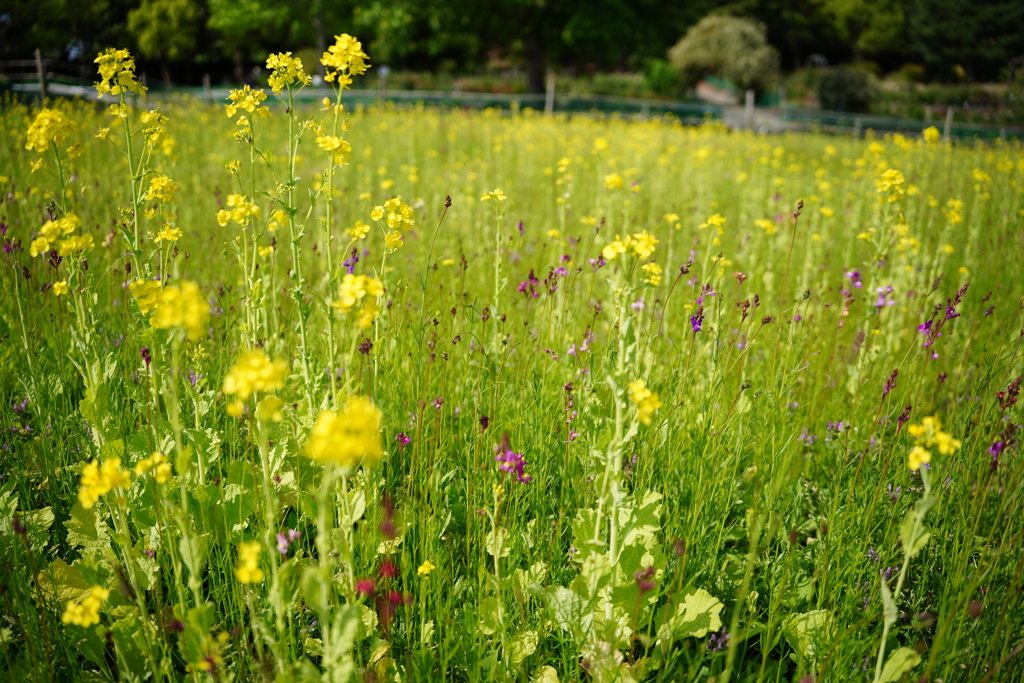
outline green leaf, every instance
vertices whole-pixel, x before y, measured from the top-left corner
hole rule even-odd
[[[308,606],[318,613],[323,614],[329,604],[330,586],[330,579],[320,566],[307,566],[303,570],[300,582],[302,594]]]
[[[628,545],[640,539],[646,547],[656,540],[656,533],[661,530],[660,519],[661,506],[659,502],[662,497],[658,492],[647,491],[633,508],[626,507],[619,512],[629,511],[628,520],[621,527],[620,531],[623,546]]]
[[[502,630],[502,622],[500,606],[498,599],[494,596],[489,596],[481,601],[478,613],[478,630],[485,635],[490,635]]]
[[[81,570],[73,565],[69,565],[58,558],[39,574],[38,581],[40,588],[54,597],[62,604],[66,602],[80,599],[83,594],[91,588],[91,584],[84,576]]]
[[[519,633],[508,642],[508,649],[507,656],[512,665],[518,667],[524,660],[535,652],[539,641],[537,632],[530,630],[524,630]]]
[[[564,631],[574,634],[578,641],[583,633],[589,632],[593,622],[593,615],[585,609],[585,604],[583,598],[571,589],[559,586],[548,588],[547,595],[548,608],[552,611],[555,623]]]
[[[508,532],[502,528],[493,529],[486,535],[485,546],[489,554],[500,558],[508,556],[510,552],[510,547],[508,541]]]
[[[181,556],[190,573],[188,581],[190,589],[198,589],[201,585],[201,576],[206,564],[207,551],[205,539],[201,536],[190,534],[180,539],[179,548]]]
[[[896,622],[898,614],[898,609],[884,577],[880,577],[880,588],[881,598],[883,605],[883,614],[884,622],[888,627]]]
[[[597,524],[598,514],[596,509],[579,509],[575,518],[571,523],[573,534],[573,546],[576,550],[572,557],[573,561],[581,563],[593,553],[602,552],[607,545],[599,540],[594,540],[594,532]]]
[[[66,523],[68,533],[67,540],[72,547],[84,549],[82,555],[93,555],[101,553],[110,546],[110,538],[109,529],[105,521],[98,516],[95,507],[87,510],[77,501],[71,511],[70,516]]]
[[[917,556],[927,544],[931,536],[931,532],[925,532],[918,535],[913,545],[908,552],[908,557],[912,558]]]
[[[548,665],[543,665],[537,672],[535,676],[531,679],[531,683],[560,683],[559,677],[557,671],[552,667]]]
[[[808,660],[815,662],[825,649],[830,635],[832,620],[831,612],[827,610],[816,610],[800,614],[791,615],[783,624],[783,632],[788,642],[797,655],[798,661]]]
[[[724,606],[722,602],[703,589],[699,589],[687,595],[682,603],[677,605],[675,613],[659,630],[658,637],[661,642],[668,643],[690,637],[703,638],[707,633],[719,630],[722,625],[720,614]]]
[[[878,683],[894,683],[899,680],[904,674],[910,671],[920,663],[921,657],[913,648],[901,647],[893,652],[888,658],[882,670]]]
[[[26,527],[28,532],[28,536],[33,553],[41,553],[49,543],[49,532],[54,520],[54,514],[50,506],[24,513],[22,520]]]

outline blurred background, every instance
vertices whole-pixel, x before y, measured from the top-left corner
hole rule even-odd
[[[915,118],[942,117],[945,107],[957,107],[957,121],[1010,125],[1024,123],[1024,2],[1016,0],[696,0],[666,3],[659,0],[504,0],[433,0],[276,2],[269,0],[4,0],[0,5],[0,88],[30,71],[37,49],[53,82],[93,79],[95,53],[108,46],[129,47],[152,88],[205,85],[214,87],[261,82],[267,53],[290,50],[300,55],[310,71],[335,34],[348,32],[361,38],[375,68],[355,88],[500,93],[544,93],[550,86],[559,92],[737,104],[751,88],[762,106],[787,102],[797,106]]]

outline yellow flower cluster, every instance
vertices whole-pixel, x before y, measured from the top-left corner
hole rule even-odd
[[[931,453],[930,448],[937,447],[940,453],[944,455],[952,454],[962,446],[961,441],[953,438],[951,434],[941,431],[941,423],[937,417],[924,417],[921,425],[912,425],[908,427],[908,431],[916,440],[916,444],[912,449],[908,458],[909,470],[918,471],[922,465],[931,462]]]
[[[354,226],[346,231],[351,236],[353,240],[360,240],[365,238],[369,231],[369,225],[357,220]]]
[[[727,219],[716,213],[708,218],[705,222],[700,225],[698,228],[702,230],[714,226],[718,230],[718,234],[724,234],[723,228],[727,221]]]
[[[343,278],[339,288],[338,299],[330,304],[342,313],[350,312],[358,302],[365,300],[357,318],[357,327],[366,328],[370,326],[379,311],[375,298],[384,295],[384,289],[382,281],[376,277],[346,273]]]
[[[644,259],[648,258],[655,252],[655,246],[660,241],[643,229],[641,233],[628,234],[623,238],[619,235],[602,249],[602,255],[606,261],[610,261],[632,249],[637,256]]]
[[[105,459],[101,466],[95,458],[83,467],[79,490],[77,496],[84,509],[91,509],[99,499],[102,496],[117,488],[127,488],[131,482],[129,473],[119,467],[121,462],[119,458]]]
[[[233,221],[243,226],[247,223],[250,217],[258,218],[261,214],[261,209],[245,195],[237,194],[230,194],[227,199],[227,205],[231,210],[222,209],[217,213],[216,218],[219,225],[223,227],[227,225],[229,221]]]
[[[662,405],[657,394],[647,389],[645,380],[639,379],[629,383],[628,387],[630,398],[637,406],[638,412],[638,420],[645,425],[651,425],[651,415]]]
[[[956,225],[962,222],[963,208],[963,201],[955,199],[949,199],[943,211],[951,225]]]
[[[383,457],[383,447],[380,434],[382,414],[369,398],[355,397],[349,399],[340,415],[331,410],[321,411],[305,449],[305,454],[316,462],[355,469],[360,463],[371,466]]]
[[[417,571],[417,575],[421,577],[427,577],[436,567],[433,563],[428,560],[426,560],[418,567]]]
[[[322,149],[330,153],[334,164],[339,165],[347,164],[352,149],[351,144],[339,136],[327,135],[321,135],[316,138],[316,144]]]
[[[175,242],[182,237],[183,234],[181,230],[166,223],[154,238],[154,242],[166,241]]]
[[[272,71],[268,81],[273,93],[280,95],[284,88],[296,83],[308,86],[311,82],[311,76],[305,73],[301,59],[297,57],[292,57],[292,52],[286,52],[269,55],[265,66]]]
[[[926,144],[932,145],[938,142],[941,137],[939,130],[934,126],[930,126],[923,131],[923,138]]]
[[[160,452],[153,452],[150,456],[141,460],[135,465],[134,470],[135,477],[142,476],[151,470],[153,470],[155,480],[159,484],[167,483],[172,477],[172,469],[164,454]]]
[[[158,175],[150,179],[150,184],[144,197],[148,200],[156,199],[163,203],[174,201],[175,195],[177,188],[169,177],[165,175]]]
[[[135,62],[127,49],[120,49],[108,48],[97,56],[93,63],[97,63],[101,82],[94,85],[100,95],[108,93],[115,96],[128,92],[139,94],[147,90],[135,76]]]
[[[64,113],[57,109],[43,108],[38,111],[28,129],[25,150],[43,153],[49,150],[51,143],[56,146],[60,146],[64,141],[74,130],[74,123],[66,117]]]
[[[662,269],[657,263],[647,263],[642,266],[645,276],[644,281],[649,284],[654,285],[659,285],[662,280]]]
[[[71,624],[83,627],[95,625],[100,622],[100,609],[109,597],[109,590],[98,585],[92,587],[84,597],[78,602],[69,601],[62,616],[62,623],[66,625]]]
[[[74,235],[75,230],[81,225],[80,219],[74,214],[70,213],[59,219],[49,221],[40,228],[40,234],[30,243],[30,254],[33,258],[50,250],[55,242],[62,236],[67,236],[59,242],[58,249],[60,255],[65,256],[75,252],[91,249],[95,244],[91,234]]]
[[[903,175],[899,170],[890,168],[882,172],[881,177],[876,180],[876,184],[877,192],[882,195],[887,195],[887,201],[891,203],[899,200],[905,194],[905,179]]]
[[[262,349],[257,348],[241,354],[224,380],[222,390],[225,394],[235,396],[236,400],[227,407],[228,413],[234,417],[242,416],[244,404],[253,393],[276,391],[284,387],[288,369],[287,362],[283,360],[272,361]],[[280,409],[281,403],[265,406],[264,415],[273,417]]]
[[[762,218],[754,221],[755,226],[765,230],[766,235],[772,235],[778,232],[778,226],[774,221]]]
[[[481,196],[481,201],[489,201],[493,199],[497,202],[504,202],[507,198],[503,191],[499,188],[497,188]]]
[[[162,282],[158,280],[149,280],[141,279],[131,282],[129,285],[130,292],[135,297],[140,310],[143,314],[147,314],[155,309],[159,303],[162,286]]]
[[[257,112],[263,118],[270,115],[269,108],[261,105],[266,100],[267,94],[261,90],[253,89],[249,85],[244,85],[242,89],[235,89],[230,92],[228,98],[232,103],[225,106],[226,113],[229,118],[233,118],[239,109],[243,110],[249,113]]]
[[[189,340],[196,341],[204,335],[209,318],[209,304],[203,297],[198,286],[194,282],[183,281],[180,287],[172,285],[162,289],[153,315],[150,319],[151,326],[157,329],[184,328]]]
[[[606,189],[622,189],[624,185],[624,180],[618,173],[612,173],[605,176],[603,184]]]
[[[52,290],[55,296],[60,296],[66,294],[68,291],[68,285],[66,280],[61,280],[53,284]]]
[[[363,74],[369,66],[365,61],[369,57],[363,52],[361,43],[354,37],[348,34],[342,34],[335,37],[336,41],[323,55],[320,61],[325,68],[325,80],[329,82],[336,82],[342,89],[351,84],[351,76]]]
[[[235,577],[241,584],[261,583],[264,578],[264,572],[259,566],[259,561],[262,545],[257,541],[238,543],[237,548],[237,561],[235,569]]]

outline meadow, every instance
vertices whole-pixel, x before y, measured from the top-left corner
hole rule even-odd
[[[265,89],[241,89],[223,103],[148,101],[126,52],[100,55],[100,101],[0,106],[0,512],[0,668],[6,681],[715,681],[992,681],[1024,680],[1024,567],[1020,441],[1024,282],[1024,155],[1019,145],[948,143],[932,128],[920,138],[757,134],[657,119],[343,105],[345,85],[367,69],[359,43],[343,35],[325,56],[332,87],[319,105],[296,100],[311,66],[272,55]]]

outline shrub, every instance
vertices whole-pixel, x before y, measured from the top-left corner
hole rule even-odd
[[[765,25],[750,19],[723,15],[709,15],[692,27],[687,33],[668,53],[669,61],[682,75],[683,82],[690,87],[705,76],[712,75],[730,80],[743,88],[766,89],[776,82],[779,69],[779,52],[767,42]]]
[[[864,113],[868,111],[873,101],[878,97],[879,91],[877,81],[873,75],[867,71],[842,67],[830,68],[823,76],[819,84],[818,97],[821,108],[825,110]]]

